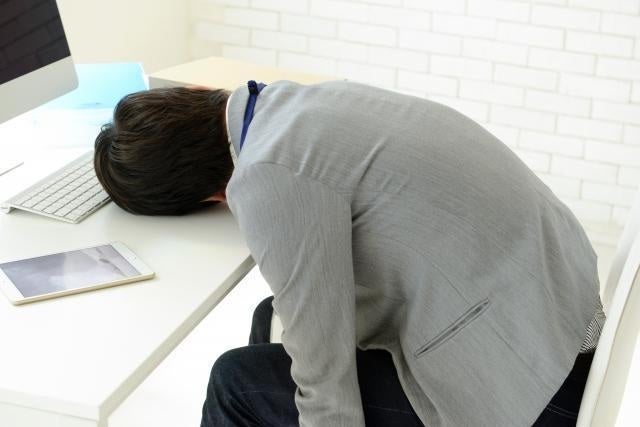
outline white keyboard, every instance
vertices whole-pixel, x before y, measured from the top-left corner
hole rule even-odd
[[[5,202],[1,208],[7,213],[14,209],[20,209],[52,218],[72,223],[78,223],[109,201],[109,197],[100,184],[96,176],[93,164],[93,151],[87,153]]]

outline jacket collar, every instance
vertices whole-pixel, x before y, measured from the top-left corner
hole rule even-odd
[[[231,94],[228,102],[226,111],[228,134],[232,152],[232,157],[235,161],[240,153],[240,141],[243,124],[243,118],[249,95],[246,84],[245,84],[235,89]]]

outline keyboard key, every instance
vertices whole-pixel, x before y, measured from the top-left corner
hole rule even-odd
[[[62,217],[64,217],[73,210],[73,208],[68,206],[65,206],[57,211],[56,213],[55,211],[55,215]]]
[[[42,210],[47,207],[50,203],[46,202],[41,202],[37,204],[32,208],[35,210]]]
[[[68,206],[74,209],[82,203],[82,200],[78,199],[74,199],[72,202],[67,205]]]
[[[71,198],[75,199],[81,194],[85,191],[81,190],[83,189],[77,188],[75,189],[69,193],[68,192],[68,196],[73,197]]]
[[[44,212],[48,214],[52,214],[56,212],[60,207],[54,207],[53,205],[44,209]]]
[[[91,200],[96,204],[98,204],[105,200],[106,199],[108,199],[108,195],[105,192],[101,191],[100,192],[93,196]]]
[[[83,212],[85,212],[89,210],[94,204],[91,200],[90,200],[77,207]]]
[[[22,205],[30,199],[30,197],[28,196],[22,196],[24,197],[20,197],[17,201],[16,199],[15,204]]]
[[[82,212],[74,211],[66,215],[65,214],[65,218],[69,219],[73,221],[77,220],[82,214]]]
[[[102,188],[99,186],[94,186],[87,191],[88,197],[92,197],[98,194],[102,191]]]

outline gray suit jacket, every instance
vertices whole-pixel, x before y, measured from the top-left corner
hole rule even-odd
[[[251,252],[275,296],[273,305],[285,328],[283,344],[293,361],[291,372],[298,389],[295,397],[302,426],[364,426],[355,362],[355,349],[387,349],[392,355],[404,391],[423,423],[429,426],[531,426],[562,383],[571,368],[599,303],[596,255],[575,216],[506,146],[472,120],[441,104],[356,83],[337,81],[307,86],[281,80],[266,87],[258,97],[254,116],[227,191],[228,203],[241,228]],[[237,153],[248,92],[244,85],[233,92],[228,111],[231,139]]]

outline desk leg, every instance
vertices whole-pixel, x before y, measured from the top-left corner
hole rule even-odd
[[[93,420],[30,408],[8,404],[0,402],[0,426],[5,427],[100,427],[107,427],[107,422],[103,421]]]

